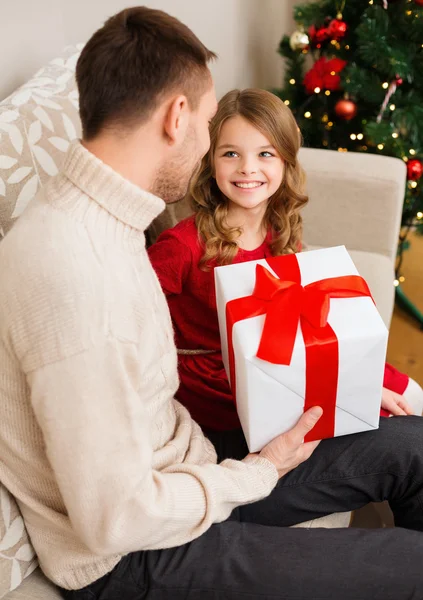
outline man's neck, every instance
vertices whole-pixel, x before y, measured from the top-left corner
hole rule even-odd
[[[154,162],[153,158],[155,154],[154,150],[146,151],[137,141],[135,137],[119,138],[104,135],[96,137],[92,140],[82,140],[83,146],[90,152],[124,178],[144,190],[151,191],[155,180],[155,174],[157,170],[157,162]]]

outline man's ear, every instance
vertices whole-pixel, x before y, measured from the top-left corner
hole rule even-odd
[[[170,145],[174,145],[179,143],[184,140],[189,121],[189,107],[187,98],[183,95],[179,95],[171,100],[167,108],[164,118],[163,126],[165,135],[169,144]]]

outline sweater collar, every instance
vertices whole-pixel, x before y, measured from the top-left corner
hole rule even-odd
[[[77,187],[118,220],[137,230],[144,231],[150,224],[165,208],[165,202],[156,196],[140,188],[124,178],[103,162],[84,147],[78,139],[71,144],[66,157],[63,169],[64,175]]]

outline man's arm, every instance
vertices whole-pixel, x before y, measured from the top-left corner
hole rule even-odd
[[[176,405],[177,419],[186,421],[177,430],[182,439],[168,442],[153,455],[153,440],[160,435],[143,399],[137,376],[138,355],[135,346],[106,336],[102,341],[74,355],[36,369],[27,374],[33,408],[45,439],[46,451],[73,527],[90,550],[99,555],[123,554],[138,550],[169,547],[185,543],[199,536],[214,523],[226,519],[236,506],[261,499],[270,493],[277,481],[277,470],[266,458],[251,456],[242,461],[227,460],[220,464],[192,464],[178,453],[178,447],[183,448],[191,437],[191,445],[204,446],[196,453],[208,456],[203,436],[184,408]],[[171,466],[160,468],[160,463]],[[191,435],[194,427],[198,434]]]

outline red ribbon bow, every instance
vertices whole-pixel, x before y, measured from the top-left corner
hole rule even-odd
[[[320,280],[305,286],[301,286],[301,275],[296,254],[269,258],[267,262],[279,278],[275,277],[267,269],[260,265],[256,265],[256,281],[254,290],[251,296],[236,299],[228,302],[226,306],[227,337],[231,387],[236,399],[236,388],[235,363],[232,339],[233,326],[238,321],[265,314],[265,321],[257,354],[258,358],[275,364],[290,365],[298,328],[300,324],[306,350],[306,385],[304,411],[319,404],[323,409],[323,415],[310,434],[306,437],[307,441],[334,436],[336,399],[338,382],[338,341],[335,333],[327,321],[329,313],[331,298],[348,298],[362,296],[372,297],[368,286],[360,276],[344,276]]]

